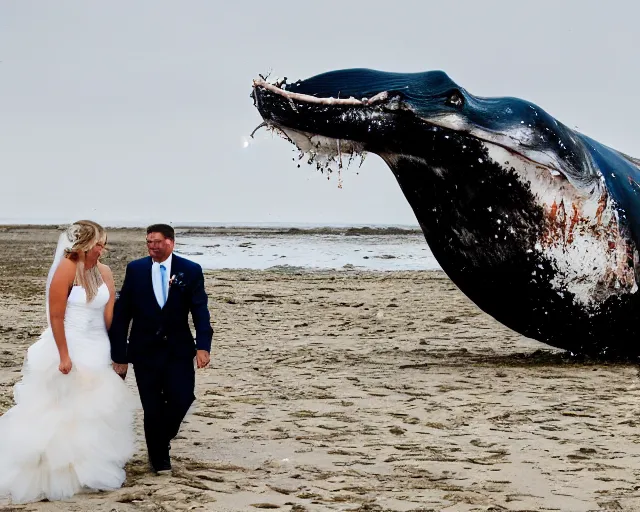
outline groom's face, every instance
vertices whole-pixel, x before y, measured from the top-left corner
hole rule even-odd
[[[149,254],[153,260],[160,262],[164,261],[172,253],[174,246],[174,241],[165,237],[162,233],[152,232],[147,235],[147,246]]]

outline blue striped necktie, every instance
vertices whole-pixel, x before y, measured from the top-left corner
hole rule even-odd
[[[161,264],[160,267],[161,276],[162,290],[162,308],[165,304],[167,299],[167,291],[166,272],[166,268],[165,266]]]

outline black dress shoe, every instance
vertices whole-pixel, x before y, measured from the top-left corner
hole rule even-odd
[[[161,450],[159,454],[157,451],[149,454],[149,460],[151,467],[153,471],[159,474],[170,473],[172,469],[169,453],[169,449],[165,450],[167,451]]]
[[[169,474],[172,472],[172,468],[171,463],[169,457],[167,457],[160,460],[152,462],[152,467],[154,472],[160,475],[165,474]]]

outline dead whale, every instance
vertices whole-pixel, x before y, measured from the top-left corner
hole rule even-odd
[[[638,291],[638,244],[640,240],[640,162],[565,126],[535,104],[516,98],[485,98],[472,95],[440,71],[404,74],[364,69],[350,69],[326,73],[291,84],[254,80],[252,92],[254,103],[265,123],[280,133],[320,165],[339,164],[353,154],[371,152],[380,156],[388,165],[413,210],[431,250],[448,276],[476,305],[502,323],[523,335],[572,352],[602,358],[635,357],[640,354],[640,295]]]

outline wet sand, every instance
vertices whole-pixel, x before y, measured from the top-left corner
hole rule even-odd
[[[1,507],[0,511],[166,511],[189,510],[242,511],[273,509],[285,511],[355,510],[360,511],[560,511],[640,510],[639,372],[635,365],[574,362],[561,353],[506,329],[469,302],[442,272],[375,273],[354,271],[306,272],[225,270],[205,274],[215,332],[211,368],[197,372],[197,407],[173,445],[174,476],[156,476],[148,470],[139,412],[136,426],[140,450],[127,467],[128,479],[122,490],[106,493],[84,493],[68,501]],[[35,228],[0,228],[0,413],[12,406],[12,385],[18,380],[25,351],[45,326],[44,283],[57,238],[55,229]],[[110,232],[111,251],[105,262],[111,266],[120,285],[126,261],[145,254],[143,230],[124,229]],[[126,382],[136,394],[132,371]]]

